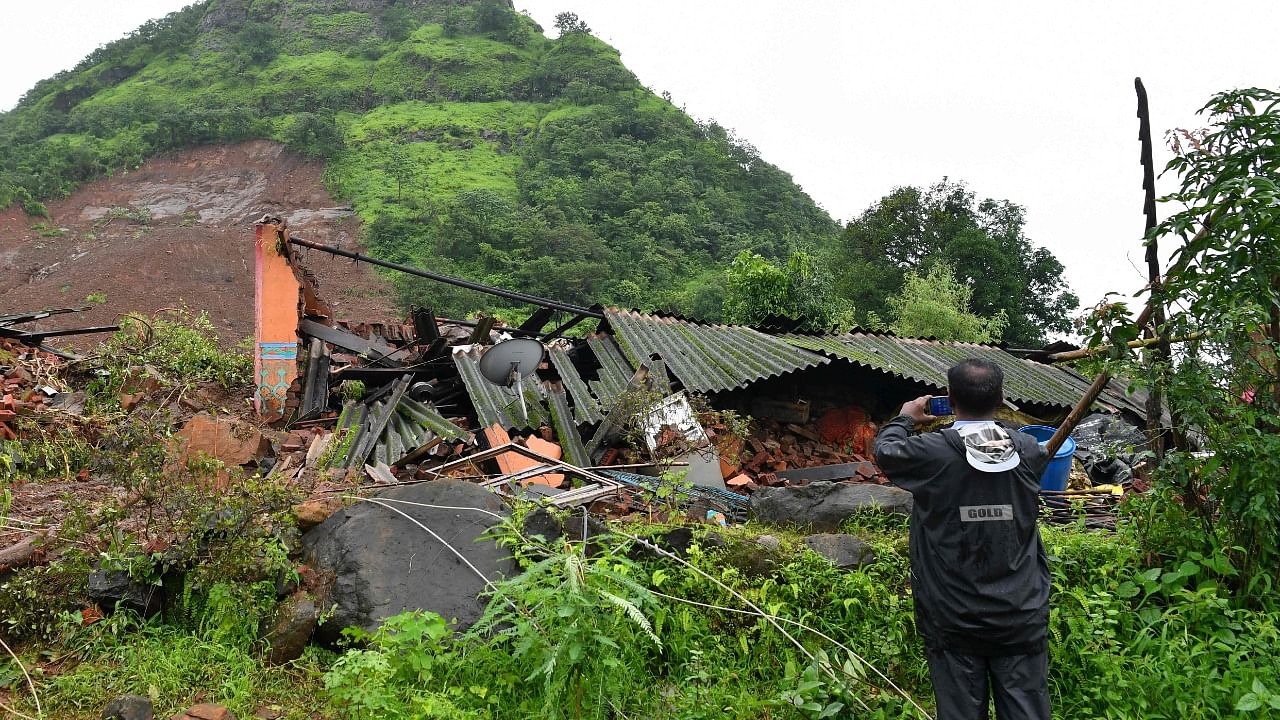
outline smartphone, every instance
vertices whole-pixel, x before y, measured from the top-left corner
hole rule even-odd
[[[935,396],[930,399],[928,404],[929,414],[935,416],[945,416],[953,414],[949,401],[949,397],[945,396]]]

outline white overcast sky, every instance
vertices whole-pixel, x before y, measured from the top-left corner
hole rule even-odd
[[[1111,289],[1131,294],[1143,284],[1141,195],[1133,77],[1142,76],[1150,96],[1159,170],[1169,157],[1161,140],[1164,129],[1201,125],[1194,113],[1216,91],[1238,87],[1280,85],[1280,68],[1270,36],[1280,25],[1280,1],[1198,1],[949,2],[814,0],[514,0],[550,32],[556,12],[575,10],[600,37],[620,49],[625,64],[656,92],[667,91],[696,118],[718,120],[758,147],[763,157],[784,169],[822,206],[841,221],[853,217],[898,185],[930,185],[944,176],[965,181],[979,196],[1011,200],[1028,208],[1028,236],[1051,251],[1065,264],[1067,279],[1087,306]],[[95,47],[186,4],[183,0],[0,0],[0,108],[10,108],[35,81],[73,65]],[[1159,185],[1166,192],[1174,186],[1168,176]]]

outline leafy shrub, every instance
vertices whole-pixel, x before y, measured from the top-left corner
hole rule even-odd
[[[446,693],[434,691],[447,671],[447,663],[460,660],[445,647],[450,631],[442,618],[435,613],[409,612],[389,618],[373,635],[352,628],[345,631],[349,638],[369,644],[367,649],[349,651],[337,660],[324,678],[324,686],[331,700],[351,718],[376,717],[391,720],[422,717],[443,718],[467,718],[480,716],[458,710]]]
[[[63,627],[63,615],[80,609],[86,595],[89,564],[85,554],[73,551],[64,554],[57,562],[46,565],[16,570],[0,584],[0,635],[12,641],[35,640],[48,643],[57,639]]]
[[[229,388],[243,388],[251,383],[253,362],[249,354],[224,350],[219,346],[215,329],[205,313],[193,314],[184,310],[174,310],[149,319],[131,315],[121,321],[122,330],[106,342],[100,354],[107,377],[95,385],[95,394],[109,397],[117,394],[132,372],[149,365],[182,384],[212,381]]]

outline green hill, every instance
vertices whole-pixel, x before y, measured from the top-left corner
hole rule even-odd
[[[64,196],[89,179],[132,169],[152,155],[193,145],[270,138],[327,162],[326,179],[334,195],[350,200],[366,224],[366,244],[376,256],[575,302],[603,302],[714,317],[720,313],[723,267],[744,248],[775,259],[835,235],[835,223],[782,172],[715,123],[698,123],[639,83],[612,48],[569,21],[555,40],[504,0],[207,0],[155,21],[93,53],[73,69],[38,83],[11,112],[0,114],[0,207],[20,203],[34,215],[43,212],[42,199]],[[446,314],[493,306],[493,298],[397,278],[401,301],[430,303]]]

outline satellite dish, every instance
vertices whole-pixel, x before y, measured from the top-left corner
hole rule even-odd
[[[534,373],[544,357],[545,348],[539,341],[526,338],[517,338],[504,341],[494,346],[484,353],[479,362],[479,371],[490,382],[503,387],[510,387],[520,379]]]
[[[520,400],[523,419],[528,422],[527,407],[523,390],[523,378],[534,373],[543,359],[545,349],[541,342],[526,338],[516,338],[499,343],[488,350],[479,360],[479,372],[490,382],[503,387],[515,387],[515,391]]]

